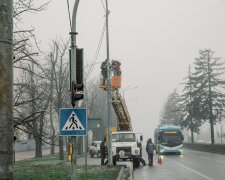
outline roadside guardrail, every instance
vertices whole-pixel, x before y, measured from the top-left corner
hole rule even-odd
[[[225,154],[225,144],[217,144],[211,145],[213,144],[197,143],[185,143],[187,142],[183,143],[183,147],[185,148],[201,151],[215,153],[221,154]]]

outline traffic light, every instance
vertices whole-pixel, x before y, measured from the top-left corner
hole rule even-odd
[[[71,99],[73,108],[75,106],[75,102],[80,100],[84,98],[83,91],[83,84],[75,84],[73,81],[72,84],[72,95]]]
[[[78,84],[83,84],[83,51],[82,47],[80,50],[80,48],[76,48],[76,79]]]
[[[76,80],[77,84],[83,84],[83,48],[76,48]],[[72,70],[71,63],[72,59],[71,58],[71,48],[69,51],[70,68],[70,83],[72,78],[71,75]],[[73,87],[71,83],[70,84],[70,89],[72,89],[72,87]]]

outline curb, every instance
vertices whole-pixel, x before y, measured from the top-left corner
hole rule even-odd
[[[120,169],[119,173],[116,180],[122,180],[122,178],[124,170],[124,166],[123,165]]]
[[[133,174],[133,163],[125,163],[127,164],[122,164],[120,165],[121,167],[120,171],[117,177],[117,180],[132,180],[134,179]]]

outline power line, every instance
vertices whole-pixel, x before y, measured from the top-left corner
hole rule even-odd
[[[104,11],[106,11],[103,1],[101,0],[101,1]]]
[[[87,80],[93,71],[94,65],[96,62],[98,58],[100,50],[104,36],[106,25],[105,23],[104,23],[102,31],[98,45],[97,49],[96,50],[95,56],[94,57],[93,62],[89,69],[85,79]]]

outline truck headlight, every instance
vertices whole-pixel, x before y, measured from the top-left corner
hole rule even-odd
[[[137,149],[136,148],[134,152],[136,153],[134,154],[139,154],[139,150]]]

